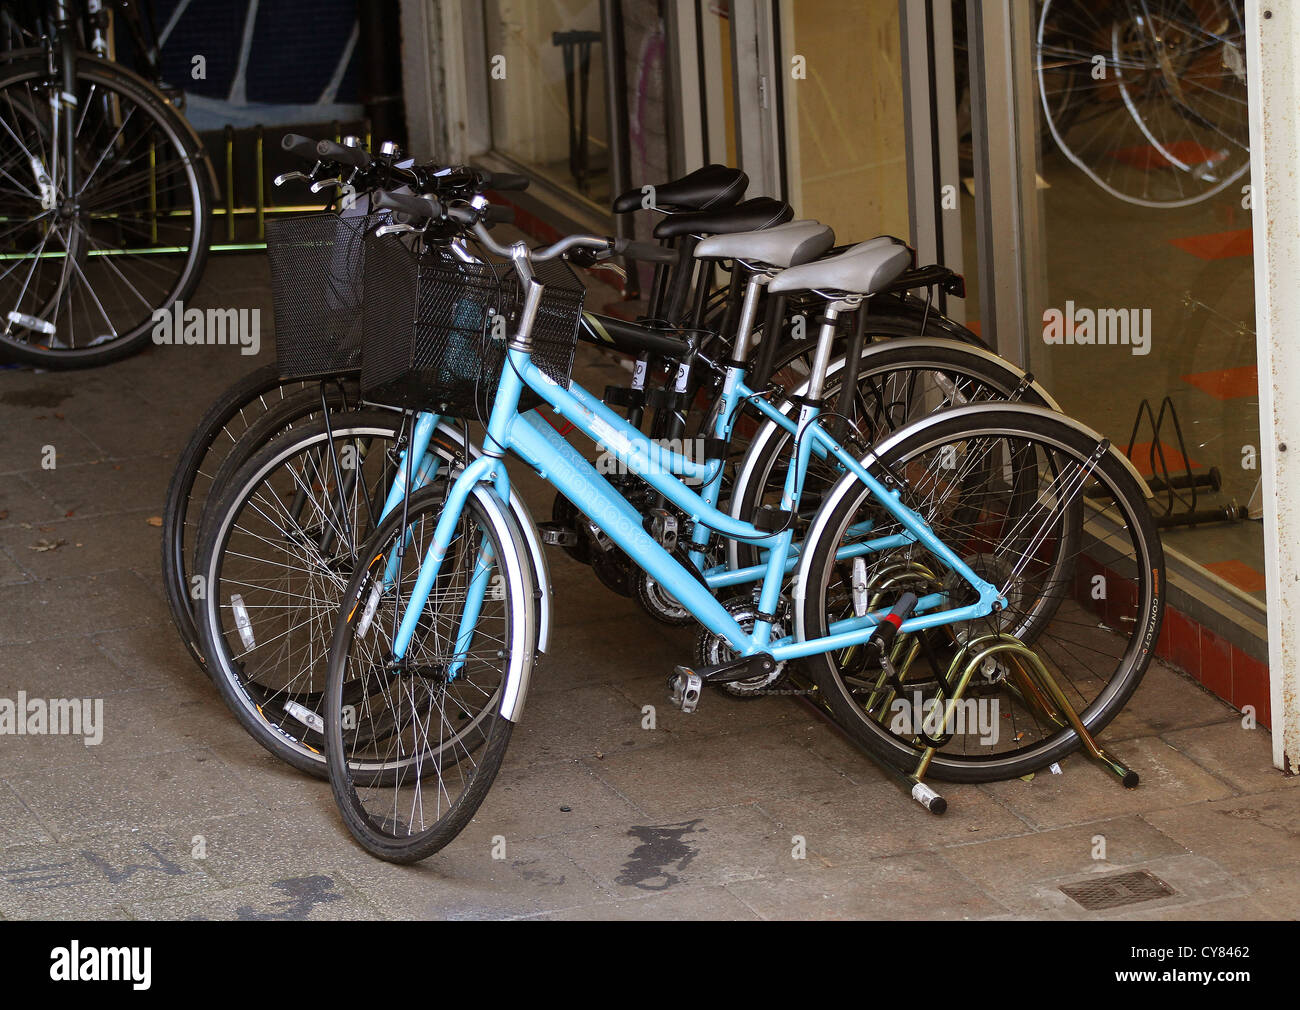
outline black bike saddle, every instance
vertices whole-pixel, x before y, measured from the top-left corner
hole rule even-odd
[[[708,235],[757,230],[782,224],[793,219],[793,210],[788,203],[768,197],[756,197],[730,208],[679,213],[668,216],[657,224],[653,233],[656,239],[665,239],[689,234]]]
[[[712,209],[734,206],[742,197],[748,186],[748,177],[742,170],[711,163],[676,180],[654,186],[654,207],[671,211],[684,210],[688,211]],[[614,213],[627,213],[641,209],[644,195],[641,187],[624,192],[613,201]]]

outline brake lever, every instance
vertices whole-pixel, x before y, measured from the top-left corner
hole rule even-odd
[[[602,270],[612,272],[624,282],[627,280],[627,272],[624,267],[611,261],[598,261],[587,269],[593,270]]]
[[[311,184],[310,188],[313,193],[318,193],[327,186],[334,186],[339,189],[346,187],[341,178],[332,178],[320,180]]]
[[[422,229],[412,225],[404,223],[392,223],[379,226],[374,233],[375,237],[383,237],[392,234],[401,234],[422,231]]]
[[[291,171],[280,174],[274,178],[273,183],[277,188],[291,181],[296,181],[311,182],[311,177],[308,175],[299,171]]]
[[[483,261],[471,253],[465,245],[464,241],[460,239],[455,239],[450,244],[450,248],[453,254],[464,263],[469,264],[480,265]]]

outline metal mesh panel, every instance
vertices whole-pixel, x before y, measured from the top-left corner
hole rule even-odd
[[[444,249],[434,248],[419,256],[404,243],[387,237],[370,239],[367,254],[362,389],[367,398],[400,407],[433,410],[441,414],[487,419],[506,358],[507,339],[515,333],[523,300],[521,285],[510,264],[466,264]],[[534,275],[545,288],[532,333],[532,361],[560,385],[568,386],[585,289],[566,263],[552,262],[537,264]],[[541,402],[526,390],[519,407],[523,411]]]
[[[361,367],[362,293],[366,230],[386,219],[387,214],[361,214],[342,216],[325,212],[311,215],[271,218],[266,225],[275,318],[275,339],[278,364],[282,378],[295,379],[333,375]]]

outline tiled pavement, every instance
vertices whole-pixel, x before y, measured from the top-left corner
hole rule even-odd
[[[400,868],[372,860],[352,843],[335,814],[328,787],[279,764],[246,738],[176,639],[159,587],[157,517],[174,459],[207,401],[256,360],[231,350],[171,347],[91,373],[0,373],[0,696],[103,698],[104,742],[88,748],[80,738],[0,736],[0,917],[279,918],[465,917],[624,918],[1078,917],[1087,915],[1058,886],[1128,869],[1147,868],[1172,887],[1175,895],[1102,914],[1167,918],[1294,918],[1300,909],[1300,792],[1269,765],[1269,737],[1180,674],[1157,665],[1105,739],[1143,775],[1140,789],[1128,793],[1077,756],[1053,774],[987,786],[945,787],[951,809],[940,819],[924,813],[821,722],[788,698],[741,702],[709,693],[694,717],[668,707],[664,675],[692,649],[688,632],[659,627],[565,556],[553,555],[559,626],[496,784],[474,822],[452,845],[419,866]],[[214,258],[195,303],[270,307],[262,259]],[[529,486],[536,512],[549,511],[549,493]],[[642,729],[645,705],[656,706],[656,729]],[[55,446],[56,468],[41,468],[44,446]]]

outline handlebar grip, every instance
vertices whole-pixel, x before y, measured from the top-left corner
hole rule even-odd
[[[443,208],[435,199],[381,190],[374,194],[371,201],[373,207],[398,211],[416,219],[424,220],[442,217]]]
[[[305,160],[314,161],[318,160],[317,147],[317,142],[309,138],[295,134],[289,133],[282,137],[281,146],[283,150]]]
[[[616,254],[624,256],[630,259],[659,264],[675,265],[679,262],[680,256],[677,250],[663,246],[651,241],[639,241],[623,239],[617,239],[614,244],[613,250]]]
[[[371,164],[370,154],[360,147],[348,147],[329,140],[321,140],[316,146],[316,152],[318,157],[323,160],[327,160],[359,169],[365,169]]]
[[[512,224],[515,219],[515,213],[513,207],[502,205],[490,205],[486,210],[484,217],[485,223],[501,223]]]
[[[890,612],[876,625],[876,630],[871,639],[879,655],[885,655],[892,645],[901,624],[911,613],[918,603],[918,597],[913,593],[905,591]]]
[[[508,191],[522,191],[528,188],[530,181],[526,176],[512,173],[497,173],[481,170],[484,188],[488,188],[503,192]]]

